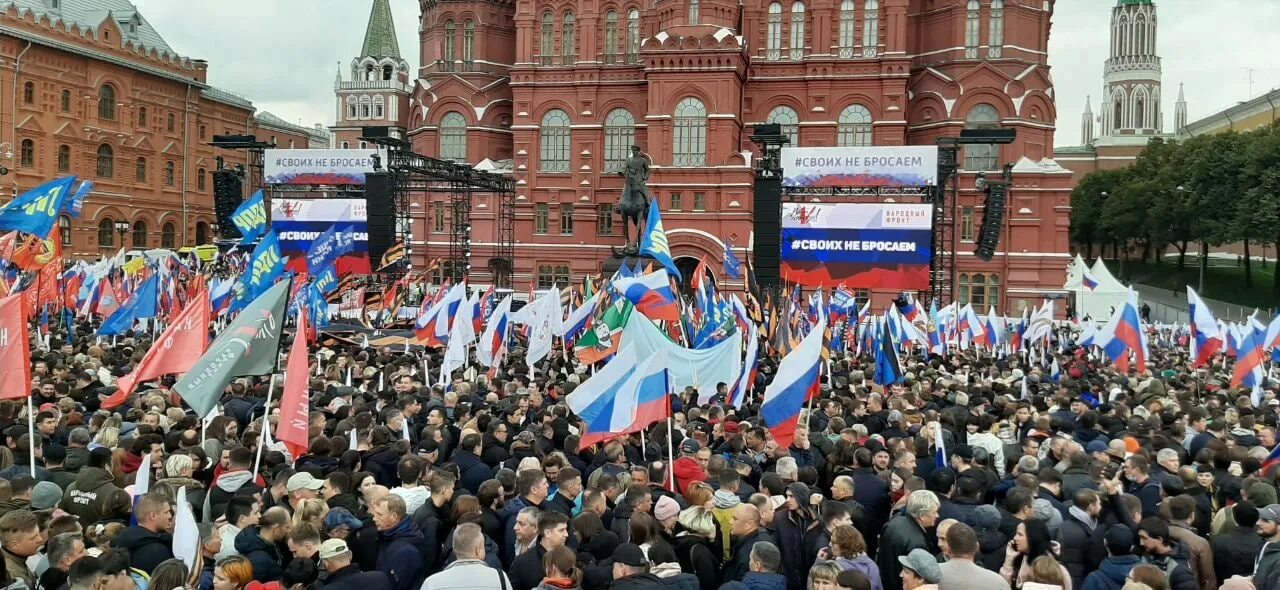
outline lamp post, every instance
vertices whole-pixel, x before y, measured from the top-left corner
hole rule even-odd
[[[1204,291],[1204,283],[1205,269],[1207,265],[1207,260],[1208,248],[1207,243],[1204,238],[1200,239],[1201,248],[1198,267],[1198,280],[1197,295],[1203,295]],[[1194,192],[1180,185],[1174,189],[1179,192],[1188,193]]]
[[[125,243],[125,236],[128,232],[130,227],[129,223],[124,221],[119,221],[114,223],[115,230],[119,233],[120,237],[121,247],[124,247]]]

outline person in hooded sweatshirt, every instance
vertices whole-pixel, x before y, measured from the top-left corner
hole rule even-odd
[[[81,523],[96,523],[115,520],[128,522],[132,507],[129,494],[117,485],[109,469],[112,457],[111,449],[99,447],[91,451],[85,467],[80,469],[74,482],[65,492],[59,506],[64,511],[77,517]]]
[[[229,499],[236,495],[258,495],[267,485],[261,477],[255,477],[250,470],[254,459],[253,454],[248,448],[238,447],[228,451],[228,469],[217,476],[205,497],[205,521],[213,521],[223,516]]]
[[[1104,535],[1104,542],[1108,555],[1095,571],[1088,574],[1080,590],[1119,590],[1125,586],[1127,577],[1133,568],[1141,563],[1140,559],[1133,554],[1134,534],[1126,525],[1116,524],[1108,528]]]
[[[128,550],[130,557],[130,567],[149,574],[162,562],[174,557],[171,546],[173,541],[171,534],[174,524],[172,504],[168,498],[158,493],[153,492],[142,496],[136,507],[137,525],[125,529],[113,543],[113,547]]]
[[[253,580],[264,583],[280,580],[283,574],[283,562],[278,545],[286,539],[290,524],[290,516],[287,510],[278,506],[269,509],[262,514],[258,525],[250,526],[242,530],[237,536],[234,543],[236,551],[251,561],[253,568]]]

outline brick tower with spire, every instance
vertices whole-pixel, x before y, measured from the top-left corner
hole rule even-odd
[[[361,51],[350,63],[350,78],[344,81],[340,64],[335,78],[336,110],[336,124],[332,127],[334,148],[366,148],[360,138],[365,127],[388,126],[393,137],[406,138],[407,125],[412,87],[409,65],[401,56],[394,26],[389,0],[373,0]]]

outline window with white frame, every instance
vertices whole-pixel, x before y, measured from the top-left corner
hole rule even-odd
[[[635,119],[629,111],[623,108],[618,108],[609,112],[606,117],[604,126],[605,144],[605,154],[604,171],[609,173],[621,171],[626,160],[629,156],[630,148],[635,142]]]
[[[573,65],[576,61],[576,18],[574,12],[566,12],[563,17],[562,26],[562,65]]]
[[[802,59],[804,55],[805,41],[805,7],[802,1],[797,1],[792,4],[791,10],[790,55],[790,59]]]
[[[878,53],[879,23],[879,11],[878,0],[866,0],[864,8],[863,57],[876,57]]]
[[[540,53],[540,61],[541,65],[553,65],[554,53],[554,15],[549,11],[542,13],[541,22]]]
[[[640,14],[638,10],[633,8],[628,12],[627,35],[627,63],[634,64],[639,63],[640,35]]]
[[[771,60],[776,60],[781,58],[782,31],[782,6],[780,2],[772,2],[768,8],[766,46],[766,59]]]
[[[608,10],[605,16],[604,39],[604,62],[607,64],[614,64],[619,62],[618,29],[618,13],[614,10]]]
[[[999,169],[999,145],[993,144],[976,144],[964,146],[965,156],[964,169],[971,171],[990,171]],[[1000,125],[1000,117],[996,108],[989,104],[981,103],[976,105],[969,111],[965,124],[965,129],[997,129]]]
[[[442,117],[439,130],[440,144],[439,154],[441,159],[457,162],[467,162],[467,124],[463,115],[455,111],[446,114]]]
[[[688,0],[688,24],[698,24],[699,20],[700,4],[700,0]]]
[[[990,7],[989,18],[989,27],[988,56],[992,58],[999,58],[1002,54],[1002,49],[1004,42],[1004,0],[992,0]]]
[[[774,108],[769,114],[766,122],[779,124],[783,135],[787,136],[790,146],[799,146],[799,117],[795,110],[787,106],[783,105]]]
[[[452,70],[454,65],[455,57],[456,35],[456,23],[452,20],[447,20],[444,29],[443,65],[446,70]]]
[[[855,17],[855,0],[842,0],[840,7],[839,18],[838,43],[838,55],[842,58],[849,58],[854,56],[856,26]]]
[[[978,0],[969,0],[967,7],[966,22],[966,33],[965,38],[966,58],[978,58],[978,48],[980,44],[980,4]]]
[[[693,97],[686,97],[676,105],[674,121],[674,136],[673,165],[679,167],[705,166],[706,157],[707,111],[702,101]]]
[[[475,20],[467,19],[464,24],[464,32],[462,58],[464,65],[464,69],[469,71],[473,66],[475,58],[474,52],[475,48]]]
[[[540,133],[540,171],[545,172],[569,172],[570,136],[570,118],[563,110],[554,109],[547,112],[542,119]]]
[[[857,147],[873,145],[873,119],[870,110],[861,104],[851,104],[843,109],[839,116],[838,123],[838,146],[843,147]]]

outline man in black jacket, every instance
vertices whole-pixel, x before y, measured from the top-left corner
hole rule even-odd
[[[329,575],[328,580],[324,585],[325,590],[391,590],[390,582],[386,575],[379,571],[363,572],[359,566],[353,563],[353,554],[343,539],[328,539],[321,545],[319,555],[321,565]]]
[[[440,549],[448,533],[441,517],[454,494],[455,480],[451,472],[437,470],[432,477],[430,485],[430,497],[413,515],[414,524],[422,531],[428,553],[424,558],[428,569],[433,571],[440,566]]]
[[[1214,569],[1218,579],[1225,581],[1234,576],[1248,576],[1253,574],[1254,564],[1265,542],[1256,529],[1259,516],[1259,510],[1248,502],[1241,501],[1231,507],[1234,524],[1228,524],[1221,533],[1212,536],[1209,540],[1214,562]]]
[[[1096,569],[1106,556],[1101,542],[1102,526],[1098,520],[1102,510],[1101,500],[1095,491],[1082,489],[1075,493],[1072,506],[1068,510],[1068,515],[1063,521],[1060,531],[1060,560],[1070,574],[1073,588],[1081,588],[1087,575]]]
[[[130,566],[143,572],[149,574],[163,561],[173,558],[171,533],[174,523],[172,506],[167,498],[158,493],[148,493],[141,498],[135,510],[139,524],[127,528],[113,543],[114,547],[127,550],[130,556]]]
[[[463,438],[453,457],[453,462],[457,465],[460,475],[459,486],[473,495],[478,494],[480,486],[486,481],[493,477],[493,470],[480,459],[482,443],[482,436],[478,434],[470,434]]]
[[[548,511],[559,513],[572,518],[576,499],[583,490],[581,472],[574,467],[563,467],[557,475],[557,490],[555,495],[546,501],[546,506]]]
[[[936,549],[930,546],[926,531],[936,525],[940,503],[936,495],[926,490],[912,492],[907,502],[905,512],[891,519],[886,525],[881,535],[877,562],[879,567],[885,590],[902,590],[902,581],[900,575],[902,566],[897,557],[909,554],[914,549],[923,549],[931,553],[936,553]]]
[[[544,511],[538,519],[539,540],[535,545],[515,558],[508,573],[512,586],[512,590],[534,590],[545,576],[543,560],[548,551],[566,544],[569,534],[569,517],[553,511]]]
[[[739,506],[733,515],[733,519],[731,535],[733,540],[730,560],[725,563],[724,572],[720,578],[726,582],[740,580],[750,571],[750,558],[752,547],[756,544],[762,542],[773,542],[774,538],[768,531],[762,528],[759,511],[753,504],[747,503]]]

